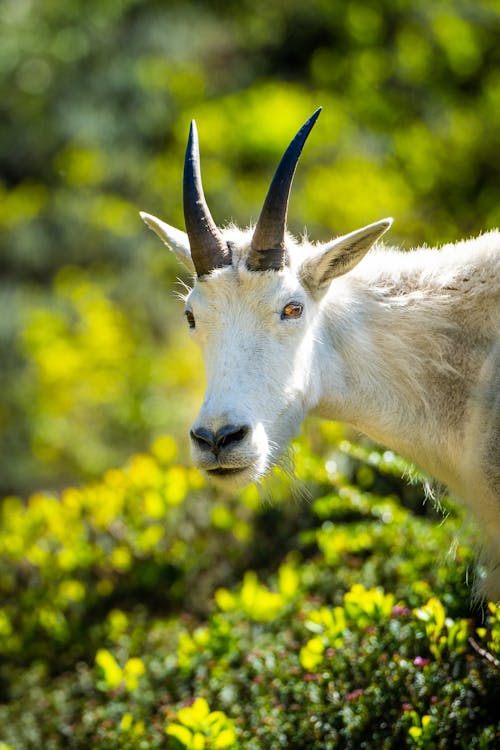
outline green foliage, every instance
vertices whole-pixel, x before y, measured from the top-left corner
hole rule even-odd
[[[202,750],[212,748],[234,750],[238,747],[234,724],[222,711],[215,711],[211,712],[207,702],[204,698],[197,698],[191,705],[180,709],[177,713],[176,722],[169,723],[166,728],[166,734],[176,739],[180,747],[189,750]]]
[[[393,499],[353,486],[348,475],[331,466],[345,440],[339,426],[329,425],[327,441],[311,430],[316,452],[311,453],[305,437],[296,448],[312,503],[289,503],[290,489],[282,476],[274,479],[275,505],[259,504],[254,489],[245,490],[236,501],[215,496],[196,472],[178,463],[175,440],[165,435],[153,444],[151,453],[134,456],[122,470],[109,470],[102,480],[54,495],[37,493],[25,504],[11,497],[4,501],[0,523],[0,740],[15,750],[74,748],[186,748],[355,748],[384,747],[487,748],[500,734],[493,707],[499,699],[500,619],[492,602],[484,612],[470,609],[471,592],[464,583],[473,558],[464,538],[453,559],[444,555],[462,521],[450,515],[445,524],[414,515]],[[286,526],[290,552],[277,543],[277,530]],[[324,494],[329,473],[330,494]]]
[[[168,347],[162,346],[153,332],[131,322],[121,302],[113,300],[111,283],[93,281],[86,272],[75,267],[65,267],[55,278],[51,305],[34,306],[26,312],[20,345],[30,364],[31,377],[22,395],[30,404],[32,450],[35,458],[48,466],[55,474],[73,476],[82,472],[91,475],[119,462],[124,450],[117,451],[115,438],[118,434],[130,454],[137,440],[145,440],[151,430],[169,424],[173,429],[189,419],[180,399],[177,408],[175,394],[181,390],[185,399],[194,398],[202,384],[195,382],[191,353],[172,334]],[[92,439],[75,439],[75,435],[92,435]]]

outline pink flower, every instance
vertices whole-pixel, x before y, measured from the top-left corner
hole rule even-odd
[[[349,702],[353,701],[360,697],[360,696],[364,694],[364,690],[362,689],[357,689],[346,695],[346,700]]]
[[[426,666],[430,664],[430,660],[426,658],[420,657],[422,656],[417,656],[413,661],[414,665],[418,667],[422,667]]]
[[[408,616],[410,613],[410,609],[406,607],[397,605],[395,605],[392,609],[392,615],[396,617],[399,616]]]

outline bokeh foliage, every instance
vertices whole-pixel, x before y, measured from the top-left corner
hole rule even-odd
[[[3,490],[27,492],[41,485],[56,486],[72,478],[92,477],[122,460],[165,428],[177,435],[195,412],[200,392],[198,357],[182,337],[182,309],[173,303],[171,292],[180,269],[139,222],[138,209],[149,210],[182,227],[180,179],[187,126],[193,115],[199,124],[206,194],[215,217],[221,224],[233,219],[244,224],[257,217],[274,166],[295,129],[321,103],[325,109],[305,150],[293,193],[289,227],[299,233],[306,224],[313,239],[322,239],[391,214],[397,219],[392,238],[405,244],[449,241],[499,225],[500,76],[498,39],[500,20],[497,0],[412,2],[408,0],[290,1],[154,0],[56,1],[4,0],[1,7],[0,96],[0,269],[0,346],[2,402],[0,408],[0,476]]]
[[[3,750],[87,750],[218,750],[365,748],[491,748],[500,736],[497,707],[500,693],[500,607],[472,605],[465,579],[472,562],[473,533],[463,533],[453,555],[445,554],[463,522],[453,511],[446,522],[414,515],[389,488],[402,469],[401,460],[388,453],[370,452],[347,473],[339,466],[354,450],[340,428],[326,425],[296,446],[298,467],[310,494],[310,504],[290,503],[288,479],[275,476],[272,504],[263,504],[253,486],[231,499],[217,495],[196,471],[179,463],[175,439],[165,435],[154,442],[149,453],[136,455],[121,469],[108,470],[100,481],[54,493],[35,493],[26,505],[13,497],[4,501],[0,516],[0,745]]]

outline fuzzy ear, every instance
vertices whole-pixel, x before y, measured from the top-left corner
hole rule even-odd
[[[321,246],[308,258],[300,266],[298,274],[301,281],[312,293],[324,291],[333,279],[347,273],[355,267],[378,239],[389,229],[393,222],[392,218],[387,218],[376,222],[343,236],[337,238],[328,243]]]
[[[194,274],[196,273],[190,252],[190,247],[188,237],[186,233],[167,224],[154,216],[144,212],[140,212],[140,216],[150,229],[154,231],[176,256],[178,260],[186,266],[188,270]]]

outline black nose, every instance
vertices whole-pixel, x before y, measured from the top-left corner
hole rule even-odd
[[[213,451],[216,455],[222,450],[229,447],[233,447],[244,439],[250,430],[249,426],[245,425],[236,426],[234,425],[225,425],[219,429],[216,433],[208,429],[201,427],[194,427],[190,432],[191,439],[202,449],[208,449]]]

